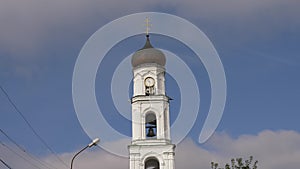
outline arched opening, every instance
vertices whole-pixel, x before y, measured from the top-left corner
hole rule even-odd
[[[146,86],[145,89],[145,95],[147,96],[154,95],[154,87],[152,86],[148,87],[150,86]]]
[[[145,169],[159,169],[160,168],[159,163],[159,161],[155,158],[150,158],[146,160],[145,163]]]
[[[157,134],[157,130],[156,117],[154,113],[148,113],[146,116],[145,125],[146,137],[149,138],[155,138]]]

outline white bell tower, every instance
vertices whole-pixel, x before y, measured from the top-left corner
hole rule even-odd
[[[164,54],[160,50],[153,48],[150,43],[149,36],[147,33],[147,39],[144,47],[136,52],[132,57],[133,75],[133,96],[131,100],[132,108],[132,140],[131,145],[128,146],[130,159],[130,169],[174,169],[175,145],[171,143],[170,134],[169,102],[170,98],[165,93],[165,67],[166,59]]]

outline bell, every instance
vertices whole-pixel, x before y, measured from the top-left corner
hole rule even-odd
[[[152,137],[156,136],[154,132],[153,128],[149,128],[147,135],[147,137]]]

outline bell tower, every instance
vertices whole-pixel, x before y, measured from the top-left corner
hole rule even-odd
[[[148,32],[146,35],[146,42],[143,48],[135,52],[132,57],[133,77],[133,96],[131,100],[132,108],[132,138],[131,145],[128,146],[130,159],[130,169],[175,169],[174,165],[175,145],[171,143],[170,134],[169,102],[170,98],[165,94],[165,69],[166,57],[160,50],[156,49],[151,45]]]

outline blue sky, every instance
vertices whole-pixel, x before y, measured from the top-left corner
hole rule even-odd
[[[191,0],[183,1],[139,1],[135,0],[125,1],[73,1],[69,0],[45,2],[33,0],[20,1],[0,1],[0,83],[27,119],[35,129],[54,151],[69,163],[69,157],[80,148],[87,144],[90,140],[81,127],[74,110],[72,98],[72,76],[75,63],[81,48],[90,36],[101,27],[113,20],[132,13],[150,11],[170,13],[186,19],[200,28],[209,38],[218,52],[226,73],[227,87],[227,98],[225,110],[215,136],[203,145],[197,143],[198,137],[204,122],[209,105],[210,97],[210,88],[207,72],[200,62],[193,63],[195,57],[191,51],[179,42],[166,37],[155,35],[151,36],[152,44],[157,47],[170,50],[179,55],[189,55],[185,61],[190,64],[200,86],[201,98],[201,108],[196,123],[187,137],[183,144],[184,150],[179,145],[177,151],[179,161],[183,159],[183,154],[188,152],[195,155],[203,155],[203,166],[209,165],[211,160],[229,161],[232,156],[241,154],[224,149],[230,142],[248,146],[247,139],[257,141],[257,147],[264,145],[258,140],[265,140],[272,145],[279,145],[276,141],[286,138],[291,140],[284,142],[283,151],[297,150],[295,154],[300,155],[298,147],[288,143],[300,143],[300,127],[299,123],[300,97],[300,50],[299,46],[300,34],[299,9],[300,3],[294,0],[280,1],[281,0],[249,1],[230,0],[196,1]],[[51,162],[51,154],[35,136],[18,113],[14,109],[2,92],[0,92],[0,128],[30,153]],[[126,56],[143,46],[144,42],[144,36],[140,35],[128,39],[116,45],[106,57],[106,66],[100,67],[105,71],[98,70],[96,85],[109,89],[110,72]],[[110,103],[108,92],[98,92],[97,96],[106,112],[114,112],[114,116],[106,114],[109,123],[117,130],[130,136],[130,122],[121,118]],[[180,100],[174,79],[168,76],[168,94],[175,100],[171,105],[175,116]],[[16,168],[25,162],[1,146],[0,157]],[[4,135],[0,135],[0,141],[13,147],[13,145]],[[107,156],[111,159],[118,158],[97,148],[103,156]],[[107,164],[107,168],[119,168],[114,164]],[[290,168],[294,166],[300,162],[292,161]],[[102,104],[99,99],[104,97],[108,97]],[[197,165],[196,161],[194,166],[190,162],[190,169]],[[272,166],[271,162],[266,164],[266,168]],[[246,155],[248,149],[244,150],[242,155]],[[262,162],[265,156],[258,156]],[[205,150],[211,148],[216,151],[212,151]],[[127,146],[120,143],[118,146]],[[279,164],[289,163],[285,161]],[[224,154],[228,153],[229,157]]]

